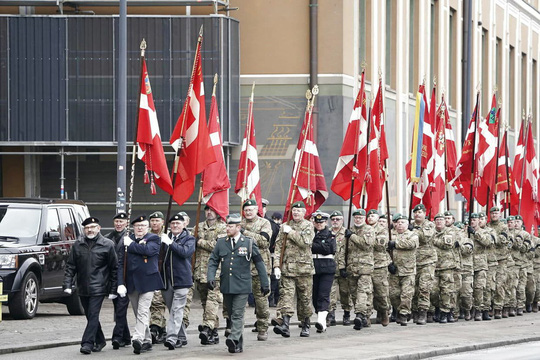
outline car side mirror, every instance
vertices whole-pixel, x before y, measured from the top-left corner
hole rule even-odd
[[[48,231],[50,232],[46,232],[44,236],[44,242],[49,242],[60,241],[60,233],[57,231]]]

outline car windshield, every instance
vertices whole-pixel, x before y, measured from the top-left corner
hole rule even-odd
[[[0,242],[14,242],[35,243],[39,229],[41,213],[40,209],[18,208],[10,206],[0,206]]]

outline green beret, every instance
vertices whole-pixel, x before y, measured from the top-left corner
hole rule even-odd
[[[444,216],[452,216],[453,217],[454,216],[452,212],[450,211],[445,211],[444,214]]]
[[[258,206],[256,200],[253,199],[250,199],[246,200],[243,204],[242,209],[243,209],[248,206]]]
[[[406,215],[396,214],[398,215],[396,219],[396,217],[394,214],[394,218],[395,220],[393,221],[403,220],[407,220],[407,221],[409,220],[407,216]]]
[[[227,224],[240,224],[241,222],[241,218],[240,214],[236,213],[235,213],[227,216]]]
[[[362,216],[366,216],[366,211],[363,209],[359,209],[355,210],[352,214],[352,216],[356,216],[357,215]]]
[[[387,219],[387,214],[384,214],[380,216],[380,219]]]
[[[300,201],[296,201],[298,202],[293,203],[291,207],[292,208],[301,208],[305,209],[305,205],[304,202]]]
[[[484,212],[480,212],[479,214],[478,212],[479,217],[481,218],[486,217],[486,214]]]
[[[155,212],[151,214],[150,213],[149,219],[160,218],[160,219],[164,219],[164,216],[162,212],[158,211]]]
[[[464,224],[463,223],[458,221],[457,223],[456,221],[454,225],[459,228],[462,229],[464,228]]]
[[[378,210],[372,209],[368,211],[367,214],[368,216],[372,214],[376,214],[379,215]]]
[[[413,213],[419,211],[419,210],[423,210],[424,212],[426,211],[426,207],[422,204],[420,204],[416,205],[413,209]]]
[[[178,215],[180,215],[184,217],[184,218],[189,217],[187,213],[183,211],[179,212]]]
[[[472,213],[470,216],[471,219],[478,218],[480,217],[478,213]]]
[[[445,214],[443,213],[439,213],[434,216],[434,220],[438,218],[444,218],[445,216]]]
[[[336,217],[341,216],[339,217],[343,217],[343,215],[341,211],[336,210],[332,212],[330,216],[330,218]]]
[[[515,220],[523,220],[522,216],[520,215],[516,215],[515,218]]]
[[[401,215],[400,213],[395,213],[392,218],[393,223],[394,222],[398,220]]]
[[[500,208],[498,206],[494,206],[490,209],[490,213],[497,211],[500,211]]]
[[[515,220],[515,216],[510,216],[512,215],[508,216],[506,220],[509,221],[514,221]]]

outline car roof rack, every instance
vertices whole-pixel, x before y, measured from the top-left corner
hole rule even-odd
[[[85,205],[83,201],[80,200],[66,199],[40,198],[31,198],[15,197],[11,198],[5,197],[7,198],[0,198],[0,203],[5,202],[28,203],[51,204],[72,204]]]

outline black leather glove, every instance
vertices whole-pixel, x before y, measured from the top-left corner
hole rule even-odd
[[[391,262],[388,266],[388,271],[392,274],[396,274],[397,272],[397,266],[393,263],[395,262]]]
[[[392,240],[388,242],[388,250],[392,250],[395,249],[396,242],[393,240]]]
[[[454,246],[456,247],[454,248],[459,248],[460,246],[459,240],[458,242],[456,239]]]
[[[409,224],[408,226],[408,230],[411,231],[414,229],[414,225],[413,224]]]
[[[348,274],[347,275],[346,269],[340,269],[339,272],[340,272],[340,276],[343,278],[347,278]]]
[[[268,296],[266,295],[270,294],[270,288],[268,287],[261,287],[261,294],[262,292],[263,296]]]
[[[214,290],[215,288],[215,280],[210,280],[212,281],[208,281],[207,286],[209,290]]]
[[[468,234],[472,234],[473,235],[475,234],[475,230],[470,226],[468,226],[467,230]]]
[[[345,232],[345,238],[349,239],[352,234],[352,232],[348,229],[346,229]]]
[[[391,222],[389,226],[390,230],[394,229],[394,224],[392,223]]]

